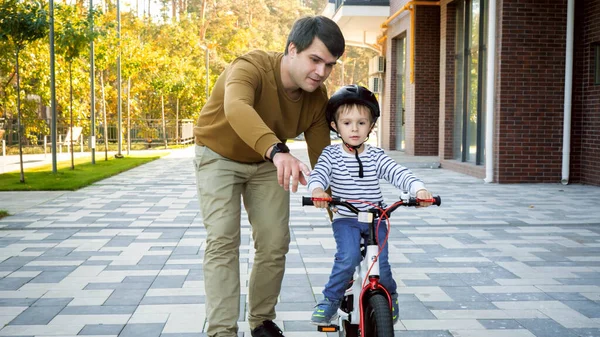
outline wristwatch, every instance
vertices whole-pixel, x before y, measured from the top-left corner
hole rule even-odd
[[[283,143],[277,143],[275,144],[274,144],[269,156],[267,159],[272,162],[274,157],[277,153],[289,153],[290,151],[288,147]]]

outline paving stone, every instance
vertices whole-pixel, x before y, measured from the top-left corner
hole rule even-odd
[[[395,336],[398,337],[453,337],[453,336],[450,332],[446,331],[438,331],[434,330],[422,331],[418,331],[415,330],[411,331],[395,331]]]
[[[154,281],[156,277],[154,276],[127,276],[123,279],[122,283],[128,283],[145,284],[149,283],[150,284]]]
[[[124,315],[128,314],[130,315],[134,313],[137,307],[138,306],[116,305],[102,305],[100,306],[68,306],[59,313],[62,315]]]
[[[573,329],[572,329],[575,334],[582,337],[595,337],[600,336],[600,329],[588,328],[584,328],[580,329],[577,328]]]
[[[524,327],[515,320],[507,319],[478,319],[478,322],[483,325],[486,329],[495,330],[505,330],[524,329]]]
[[[547,294],[543,293],[508,293],[504,294],[497,293],[493,294],[484,294],[485,297],[491,301],[551,301],[554,299]]]
[[[0,298],[0,307],[28,307],[33,305],[38,299],[36,298]]]
[[[157,276],[151,287],[152,288],[181,288],[184,282],[185,282],[186,276]]]
[[[63,310],[64,306],[32,306],[25,310],[9,323],[9,325],[45,325],[49,323],[57,314]]]
[[[7,259],[1,262],[0,261],[0,266],[13,268],[17,269],[34,260],[36,258],[34,257],[11,257]]]
[[[531,332],[537,337],[554,337],[558,336],[565,337],[577,337],[578,335],[576,332],[566,328],[552,320],[548,319],[517,319],[518,323],[520,324]]]
[[[119,337],[159,337],[165,324],[127,324],[123,329],[119,335]]]
[[[465,302],[457,301],[450,301],[448,302],[428,302],[424,303],[425,307],[430,310],[493,310],[498,309],[493,303],[489,302],[485,302],[469,301]]]
[[[30,277],[9,277],[1,279],[0,280],[0,291],[7,290],[17,290],[23,285],[29,282],[32,278]]]
[[[556,293],[548,292],[546,294],[556,300],[563,301],[583,301],[587,300],[587,298],[579,293]]]
[[[304,301],[278,302],[276,306],[276,312],[293,311],[291,312],[301,311],[312,312],[314,309],[315,304],[316,306],[316,301],[305,298]]]
[[[110,289],[117,290],[115,289],[124,290],[146,290],[150,288],[152,282],[145,282],[127,283],[124,282],[120,283],[91,283],[85,286],[84,290],[101,290]]]
[[[95,336],[104,335],[112,335],[117,336],[123,329],[125,325],[115,324],[86,324],[83,328],[78,335],[97,335]]]
[[[470,302],[468,301],[477,302],[483,302],[488,301],[488,298],[480,294],[470,287],[440,287],[443,291],[455,301]]]
[[[592,200],[600,200],[600,188],[580,185],[540,184],[484,184],[478,179],[440,169],[416,168],[414,172],[425,179],[430,189],[443,197],[450,196],[440,208],[404,209],[393,218],[390,236],[390,254],[399,289],[406,288],[411,292],[399,295],[401,316],[409,328],[438,330],[406,330],[402,322],[396,325],[395,335],[406,337],[451,337],[453,332],[476,327],[483,337],[500,331],[540,336],[600,337],[600,212]],[[170,318],[191,314],[203,321],[205,304],[202,262],[205,250],[206,231],[198,207],[191,156],[173,158],[169,156],[102,181],[79,191],[65,193],[30,209],[0,220],[0,253],[4,254],[0,267],[0,306],[3,313],[14,312],[15,323],[0,329],[0,335],[18,333],[14,328],[38,329],[36,335],[98,335],[187,337],[206,336],[205,332],[176,334],[162,332]],[[299,197],[308,193],[302,185],[299,192],[292,196],[290,227],[292,240],[281,294],[276,309],[282,320],[275,321],[293,336],[327,336],[317,332],[308,319],[328,279],[335,252],[330,225],[322,211],[300,206]],[[247,216],[242,213],[240,327],[239,336],[250,336],[247,324],[247,282],[253,263],[253,242]],[[61,333],[47,321],[64,319],[75,314],[83,325],[81,331]],[[475,318],[453,320],[437,319],[432,310],[448,312],[444,315],[470,316]],[[393,200],[399,193],[385,182],[382,189],[386,200]],[[521,317],[537,313],[541,318],[487,318],[485,314]],[[532,200],[536,200],[534,208],[522,208]],[[586,209],[586,215],[575,210]],[[301,151],[299,158],[308,159]]]
[[[70,271],[65,271],[61,272],[57,271],[42,271],[41,273],[30,281],[30,283],[57,283],[61,281],[70,274]]]
[[[316,326],[307,321],[300,321],[288,320],[284,322],[283,327],[279,327],[287,331],[307,331],[316,330]]]
[[[68,255],[74,250],[71,248],[53,248],[48,250],[41,256],[48,257],[63,257]]]
[[[307,284],[306,286],[286,287],[282,287],[280,296],[280,300],[285,302],[298,301],[303,301],[308,298],[312,298],[313,292],[311,288]]]
[[[401,320],[408,319],[435,319],[435,317],[427,307],[423,303],[419,302],[399,302],[399,310],[398,315]]]
[[[205,296],[146,296],[141,300],[140,305],[152,305],[173,304],[201,304],[205,303]]]
[[[31,305],[34,306],[47,306],[64,307],[68,305],[73,299],[74,298],[40,298]]]
[[[585,300],[578,300],[574,301],[566,300],[561,302],[589,318],[600,318],[600,303],[595,301]],[[600,324],[599,327],[600,329]]]
[[[115,289],[111,294],[109,298],[104,303],[105,306],[115,306],[120,305],[131,306],[135,306],[139,305],[142,299],[148,290],[145,289]]]
[[[175,247],[172,252],[171,256],[178,256],[193,255],[197,255],[200,248],[200,246],[193,246],[191,247],[187,246],[185,247]],[[164,333],[163,336],[165,335]]]
[[[169,258],[169,256],[144,256],[138,263],[138,265],[158,265],[163,266]]]

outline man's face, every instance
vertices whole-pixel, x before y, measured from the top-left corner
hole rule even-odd
[[[303,90],[309,92],[315,91],[329,76],[337,60],[337,58],[331,54],[321,40],[315,37],[310,46],[298,54],[295,44],[291,43],[288,50],[291,60],[290,74],[292,82]]]

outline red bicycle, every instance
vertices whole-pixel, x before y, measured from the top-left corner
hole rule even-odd
[[[408,197],[408,193],[403,193],[398,201],[384,209],[373,204],[359,200],[345,200],[338,198],[319,198],[303,197],[302,202],[303,206],[313,205],[313,201],[326,201],[333,206],[344,206],[359,216],[357,221],[369,224],[369,236],[360,249],[363,257],[361,263],[357,266],[353,277],[345,293],[338,311],[337,322],[329,325],[319,326],[318,330],[322,332],[339,332],[340,337],[394,337],[392,309],[392,299],[389,291],[379,283],[379,263],[378,258],[380,250],[375,233],[382,220],[387,219],[399,206],[419,206],[421,202],[431,202],[436,206],[441,206],[441,199],[438,195],[430,199],[420,199]],[[369,211],[361,211],[350,202],[366,203],[373,206]],[[385,237],[382,247],[386,245],[388,237]]]

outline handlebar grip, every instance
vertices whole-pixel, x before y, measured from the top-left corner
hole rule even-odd
[[[435,196],[432,198],[436,201],[432,204],[434,205],[439,206],[441,205],[441,197],[439,196]]]
[[[303,196],[302,199],[302,206],[312,206],[314,205],[313,201],[311,197],[307,197]]]

